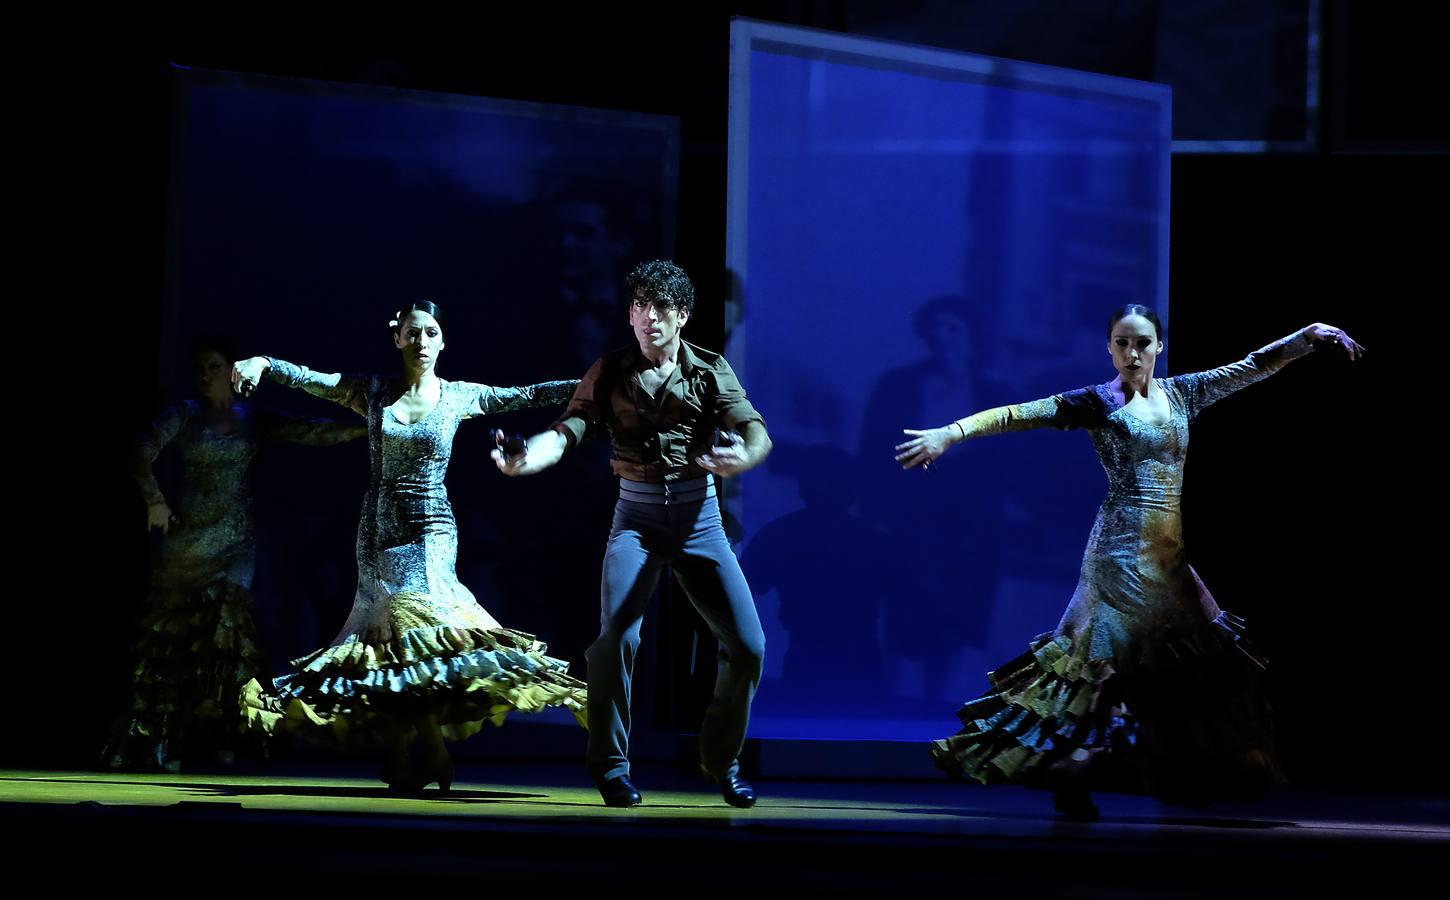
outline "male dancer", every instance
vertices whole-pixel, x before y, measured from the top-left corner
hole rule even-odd
[[[701,768],[719,784],[725,802],[743,808],[755,804],[755,790],[738,775],[738,755],[744,743],[751,702],[761,675],[765,639],[751,592],[722,528],[713,475],[728,479],[761,463],[772,447],[764,422],[723,357],[683,341],[680,334],[694,308],[694,287],[685,273],[670,261],[652,261],[639,265],[625,278],[636,345],[601,356],[584,376],[562,418],[547,431],[529,438],[522,454],[492,453],[500,470],[510,476],[535,474],[553,465],[589,432],[607,428],[613,445],[612,469],[620,479],[620,496],[603,560],[601,634],[587,652],[589,743],[587,764],[608,807],[638,806],[642,797],[629,779],[630,684],[642,619],[664,566],[671,565],[681,585],[719,642],[719,663],[713,697],[701,728]]]

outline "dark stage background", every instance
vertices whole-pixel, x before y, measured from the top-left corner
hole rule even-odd
[[[163,304],[173,108],[169,64],[678,116],[680,147],[674,254],[696,278],[701,297],[691,339],[720,347],[730,282],[724,268],[728,22],[731,14],[839,30],[852,26],[851,3],[735,3],[702,8],[552,4],[389,8],[335,3],[240,5],[38,23],[21,30],[38,38],[15,117],[33,157],[15,172],[22,251],[10,265],[15,280],[12,401],[25,419],[11,424],[13,481],[21,488],[10,521],[21,542],[7,557],[11,580],[6,761],[76,766],[92,759],[120,693],[126,646],[144,587],[149,547],[142,506],[123,468],[132,436],[172,392]],[[1170,289],[1174,373],[1218,365],[1316,319],[1344,326],[1371,350],[1355,371],[1313,358],[1206,414],[1196,427],[1185,500],[1190,556],[1220,601],[1250,618],[1258,645],[1277,662],[1272,683],[1290,773],[1303,783],[1445,783],[1436,740],[1442,613],[1433,565],[1440,490],[1437,374],[1443,288],[1445,158],[1426,151],[1445,146],[1445,76],[1431,58],[1446,32],[1445,14],[1427,5],[1351,3],[1322,10],[1320,124],[1313,150],[1285,155],[1176,155],[1172,162]],[[690,727],[708,682],[694,662],[695,624],[685,608],[661,605],[651,626],[661,673],[648,716],[661,729]],[[350,594],[350,543],[363,464],[358,447],[322,451],[326,464],[282,452],[260,473],[301,464],[350,499],[319,546],[344,555],[338,590]],[[1151,79],[1158,64],[1130,54],[1095,66],[1105,73]],[[319,324],[319,347],[390,311],[367,308],[345,322]],[[597,543],[559,563],[589,573],[598,567]],[[465,351],[450,334],[449,375],[486,378],[459,365]],[[1027,60],[1095,69],[1094,62],[1023,55]],[[1058,550],[1074,559],[1085,534]],[[459,457],[455,465],[480,470],[486,461]],[[943,733],[952,730],[951,707],[941,709]],[[259,521],[288,511],[261,507]]]

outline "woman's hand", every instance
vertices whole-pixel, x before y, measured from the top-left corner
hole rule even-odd
[[[1355,360],[1364,354],[1365,349],[1351,338],[1341,329],[1321,323],[1316,323],[1307,327],[1305,331],[1316,350],[1325,349],[1333,349],[1346,354],[1351,361]]]
[[[262,376],[270,367],[270,361],[265,357],[258,356],[234,363],[231,374],[231,382],[233,390],[244,396],[250,396],[259,383]]]
[[[957,426],[951,425],[944,427],[925,430],[903,429],[904,434],[913,436],[912,439],[894,447],[897,452],[895,458],[905,470],[918,467],[926,469],[953,445],[952,437],[958,433]]]
[[[175,522],[175,518],[167,503],[164,500],[147,506],[147,530],[159,529],[165,534],[169,533],[169,526]]]
[[[511,477],[532,475],[554,466],[561,458],[567,445],[564,435],[553,429],[537,434],[525,441],[521,452],[514,454],[507,453],[505,447],[506,440],[502,431],[495,430],[496,447],[489,453],[500,472]]]

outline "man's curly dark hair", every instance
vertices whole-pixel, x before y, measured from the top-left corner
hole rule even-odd
[[[694,286],[685,272],[670,260],[654,260],[640,263],[624,279],[631,303],[636,292],[657,303],[687,314],[692,313],[695,300]]]

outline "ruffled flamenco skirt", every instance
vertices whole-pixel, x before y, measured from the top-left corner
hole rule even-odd
[[[257,644],[250,592],[235,583],[220,579],[203,586],[158,583],[151,593],[132,654],[134,661],[127,709],[115,723],[102,760],[111,767],[161,767],[181,756],[208,755],[250,745],[243,735],[246,717],[235,701],[239,691],[267,667]]]
[[[485,722],[500,725],[511,711],[536,712],[552,705],[567,708],[583,725],[587,707],[586,684],[568,674],[568,663],[546,655],[547,646],[532,635],[498,626],[475,604],[460,605],[444,615],[423,595],[401,593],[391,596],[385,622],[340,637],[332,645],[293,661],[290,673],[274,679],[270,691],[254,680],[245,686],[240,697],[249,728],[270,734],[285,733],[350,746],[375,745],[387,737],[410,733],[420,716],[433,716],[447,740],[460,741],[479,731]]]
[[[1284,782],[1274,746],[1271,716],[1260,682],[1266,665],[1242,639],[1243,620],[1224,612],[1194,633],[1162,636],[1150,658],[1133,660],[1131,665],[1087,653],[1087,641],[1052,633],[1033,640],[1030,650],[989,674],[990,690],[958,710],[962,731],[930,745],[934,760],[948,775],[992,783],[1016,782],[1033,787],[1052,787],[1054,771],[1072,767],[1086,779],[1078,783],[1089,789],[1151,794],[1167,802],[1200,805],[1216,799],[1251,799]]]

